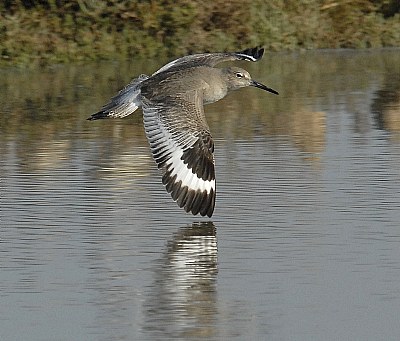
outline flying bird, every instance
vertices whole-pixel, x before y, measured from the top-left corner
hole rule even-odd
[[[247,71],[238,67],[216,68],[217,63],[237,60],[258,61],[264,54],[264,48],[255,47],[240,52],[222,53],[206,53],[190,55],[179,58],[165,65],[150,76],[143,74],[133,80],[97,112],[91,115],[87,120],[94,120],[106,118],[122,118],[131,114],[140,107],[142,107],[145,132],[155,161],[163,173],[162,181],[174,201],[187,212],[211,217],[214,211],[216,194],[214,151],[214,142],[204,114],[204,105],[215,102],[225,97],[228,92],[244,87],[253,86],[277,95],[278,92],[252,79]]]

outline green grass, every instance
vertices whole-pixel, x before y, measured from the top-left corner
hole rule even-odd
[[[254,45],[262,45],[270,50],[288,50],[330,48],[367,48],[400,46],[400,2],[396,0],[255,0],[251,1],[235,0],[226,1],[218,0],[203,2],[195,0],[141,0],[135,1],[113,0],[104,1],[96,0],[23,0],[17,1],[5,0],[0,5],[0,63],[24,66],[42,64],[149,57],[171,57],[196,52],[242,49]]]

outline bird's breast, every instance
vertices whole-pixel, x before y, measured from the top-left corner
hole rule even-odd
[[[223,98],[227,95],[228,90],[226,84],[224,84],[224,83],[214,79],[212,82],[210,82],[206,80],[205,83],[206,84],[203,90],[203,103],[206,104],[213,103]]]

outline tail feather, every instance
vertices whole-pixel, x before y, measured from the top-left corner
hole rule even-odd
[[[108,118],[122,118],[131,114],[138,108],[141,104],[139,97],[140,93],[140,84],[145,80],[149,78],[149,76],[143,74],[138,77],[134,79],[116,95],[105,105],[101,109],[101,110],[91,115],[87,120],[94,120]]]
[[[99,112],[92,114],[89,118],[88,116],[87,120],[93,120],[109,118],[112,116],[110,116],[108,111],[99,111]]]

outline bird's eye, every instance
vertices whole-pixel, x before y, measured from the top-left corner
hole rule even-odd
[[[237,72],[236,75],[237,78],[242,78],[244,76],[243,73],[239,72]]]

